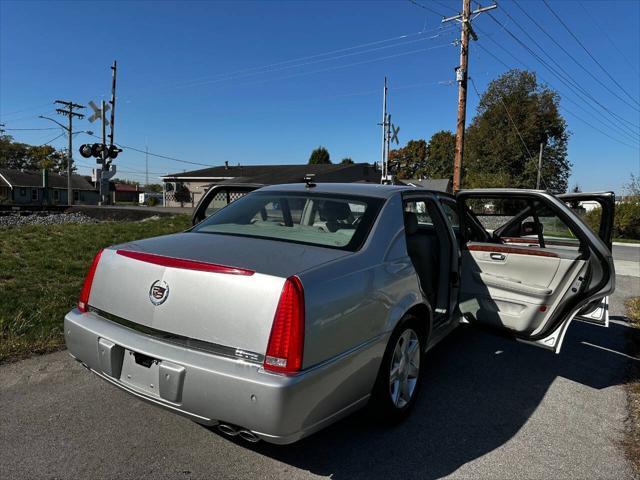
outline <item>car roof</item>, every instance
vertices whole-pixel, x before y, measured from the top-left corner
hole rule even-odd
[[[429,192],[449,196],[451,196],[443,192],[431,191],[410,186],[398,185],[387,185],[372,183],[318,183],[311,187],[304,183],[297,183],[293,184],[285,184],[265,186],[260,191],[299,192],[307,192],[325,193],[343,195],[356,195],[380,198],[388,198],[400,192],[410,191],[411,192]]]

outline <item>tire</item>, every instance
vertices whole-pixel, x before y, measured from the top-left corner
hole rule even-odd
[[[405,316],[390,337],[372,393],[370,404],[371,413],[378,419],[385,422],[397,423],[407,417],[414,405],[418,396],[422,381],[423,353],[426,339],[416,318],[411,316]]]

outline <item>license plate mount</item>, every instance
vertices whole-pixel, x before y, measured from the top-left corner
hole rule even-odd
[[[159,388],[159,368],[161,361],[140,353],[129,350],[125,350],[120,379],[121,382],[134,389],[156,397],[160,397]]]

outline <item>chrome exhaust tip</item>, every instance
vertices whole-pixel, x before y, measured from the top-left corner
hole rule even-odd
[[[228,436],[236,436],[239,434],[238,430],[234,426],[226,424],[219,424],[218,426],[218,430],[224,434]]]
[[[256,443],[260,441],[260,439],[257,435],[250,431],[245,429],[238,431],[238,435],[243,439],[247,441],[252,443]]]

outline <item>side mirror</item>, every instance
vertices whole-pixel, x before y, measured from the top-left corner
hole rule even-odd
[[[543,225],[539,223],[535,222],[523,222],[521,225],[521,236],[533,235],[537,235],[542,234],[543,230]]]

